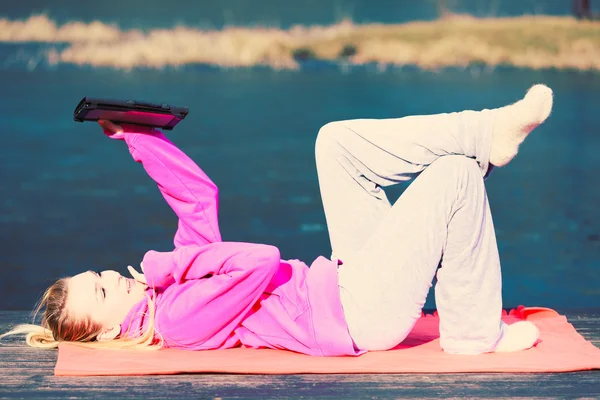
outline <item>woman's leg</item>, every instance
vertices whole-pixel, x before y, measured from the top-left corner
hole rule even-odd
[[[476,160],[482,176],[489,170],[489,158],[495,112],[488,110],[479,112],[467,111],[457,113],[426,116],[413,116],[396,119],[372,120],[366,119],[335,122],[326,125],[320,130],[316,145],[316,158],[320,187],[332,248],[332,256],[343,261],[362,248],[377,226],[387,215],[391,206],[382,188],[414,178],[441,156],[452,155],[462,155]]]
[[[552,103],[552,92],[544,86],[534,86],[522,101],[500,109],[385,120],[362,120],[338,122],[325,126],[318,136],[316,153],[321,189],[334,257],[341,258],[344,264],[339,270],[342,299],[353,337],[364,348],[386,348],[402,340],[417,319],[439,262],[443,255],[444,272],[440,274],[438,305],[444,321],[442,325],[443,343],[447,351],[471,352],[467,348],[473,344],[485,349],[498,339],[500,313],[494,313],[500,293],[499,262],[487,202],[453,224],[454,230],[438,221],[453,206],[443,202],[443,193],[452,200],[452,190],[440,191],[446,181],[459,179],[454,165],[471,160],[467,180],[472,181],[474,168],[478,166],[480,177],[488,171],[490,156],[497,165],[504,165],[515,155],[519,145],[530,131],[548,116]],[[483,287],[489,286],[488,294],[472,285],[466,285],[490,300],[472,303],[488,305],[455,315],[461,304],[453,304],[451,287],[458,286],[452,281],[459,278],[467,282],[484,281]],[[475,268],[471,271],[452,266],[461,253],[454,256],[452,243],[463,243],[474,238],[455,234],[464,230],[460,226],[469,226],[467,233],[479,232],[480,237],[471,253],[471,264],[481,266],[483,260],[493,260],[487,273]],[[420,176],[407,190],[392,209],[381,187],[416,176],[436,160],[437,168]],[[439,177],[446,171],[440,155],[462,155],[448,167],[448,176]],[[488,311],[490,323],[474,326],[467,321],[478,321],[487,317],[478,314],[484,309]],[[480,189],[475,183],[468,186],[476,193],[467,197],[486,196],[482,181]],[[472,333],[466,337],[451,331],[455,325]],[[483,230],[470,226],[471,221],[480,221],[487,227]],[[387,335],[385,340],[372,343],[367,342],[378,335]],[[476,340],[478,328],[485,334]],[[478,293],[468,293],[473,300]],[[468,273],[455,275],[454,270]],[[494,259],[499,267],[494,271]]]
[[[500,319],[502,302],[500,264],[493,224],[481,173],[476,162],[463,156],[454,155],[438,158],[408,187],[360,250],[347,259],[339,268],[340,293],[351,335],[360,349],[379,350],[392,348],[406,337],[419,317],[433,279],[437,271],[436,299],[440,320],[441,345],[444,350],[452,352],[483,352],[493,350],[499,340],[501,331]]]
[[[552,104],[552,91],[544,85],[537,85],[530,89],[524,99],[514,104],[494,110],[466,111],[457,113],[378,120],[366,119],[334,122],[326,125],[320,130],[316,145],[316,158],[321,192],[332,248],[332,256],[342,260],[360,248],[389,210],[390,204],[382,188],[413,178],[439,157],[447,155],[463,155],[477,161],[482,174],[489,174],[490,162],[497,166],[503,166],[512,159],[528,133],[548,117]]]

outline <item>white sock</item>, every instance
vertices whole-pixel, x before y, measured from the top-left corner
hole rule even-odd
[[[513,324],[505,326],[504,335],[493,352],[514,352],[524,350],[530,348],[535,344],[539,337],[539,330],[534,324],[528,321],[520,321]]]
[[[523,99],[513,104],[500,108],[496,109],[495,121],[490,156],[490,163],[499,167],[506,165],[516,156],[519,146],[525,139],[530,132],[546,120],[552,110],[553,98],[553,91],[548,87],[542,84],[538,84],[531,87]]]

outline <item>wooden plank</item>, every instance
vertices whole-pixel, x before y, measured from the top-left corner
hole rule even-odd
[[[10,338],[0,343],[0,398],[81,398],[98,397],[189,398],[257,399],[274,398],[324,398],[341,399],[354,398],[475,397],[581,397],[594,398],[600,396],[600,371],[556,374],[491,374],[393,375],[240,375],[218,374],[126,377],[54,377],[53,372],[57,351],[43,351],[26,347],[21,339]],[[564,312],[571,322],[584,337],[600,348],[600,308]],[[28,312],[0,311],[0,331],[4,333],[10,325],[28,320]]]

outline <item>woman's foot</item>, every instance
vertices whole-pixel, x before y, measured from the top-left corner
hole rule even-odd
[[[504,335],[493,352],[514,352],[524,350],[532,347],[537,341],[539,337],[539,330],[534,324],[528,321],[520,321],[513,324],[505,326]]]
[[[531,87],[523,99],[513,104],[497,109],[496,111],[491,150],[490,155],[490,163],[499,167],[506,165],[516,156],[519,146],[525,139],[530,132],[546,120],[551,113],[553,101],[553,93],[550,88],[542,84],[538,84]]]

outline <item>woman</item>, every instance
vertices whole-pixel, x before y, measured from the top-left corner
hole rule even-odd
[[[201,169],[158,131],[132,126],[120,127],[108,121],[99,121],[108,137],[125,141],[134,160],[142,164],[180,220],[172,252],[149,251],[143,258],[141,274],[128,267],[134,279],[128,279],[113,271],[87,272],[58,281],[48,289],[37,309],[44,308],[42,326],[21,325],[6,334],[27,333],[27,343],[36,347],[56,347],[59,341],[74,341],[93,347],[175,348],[197,350],[235,347],[274,348],[321,356],[358,355],[366,351],[391,349],[404,340],[418,319],[433,278],[437,278],[435,293],[440,319],[440,344],[445,352],[461,354],[518,351],[534,346],[539,334],[533,323],[521,322],[508,326],[501,322],[501,283],[500,264],[494,229],[483,180],[494,166],[503,167],[514,157],[526,136],[549,116],[553,101],[551,89],[543,85],[534,85],[520,102],[498,109],[382,120],[354,120],[329,123],[320,130],[316,144],[316,159],[320,186],[333,252],[331,261],[320,256],[310,267],[298,260],[282,261],[276,247],[259,244],[222,242],[217,219],[217,188]],[[392,207],[381,187],[387,186],[417,177]]]

